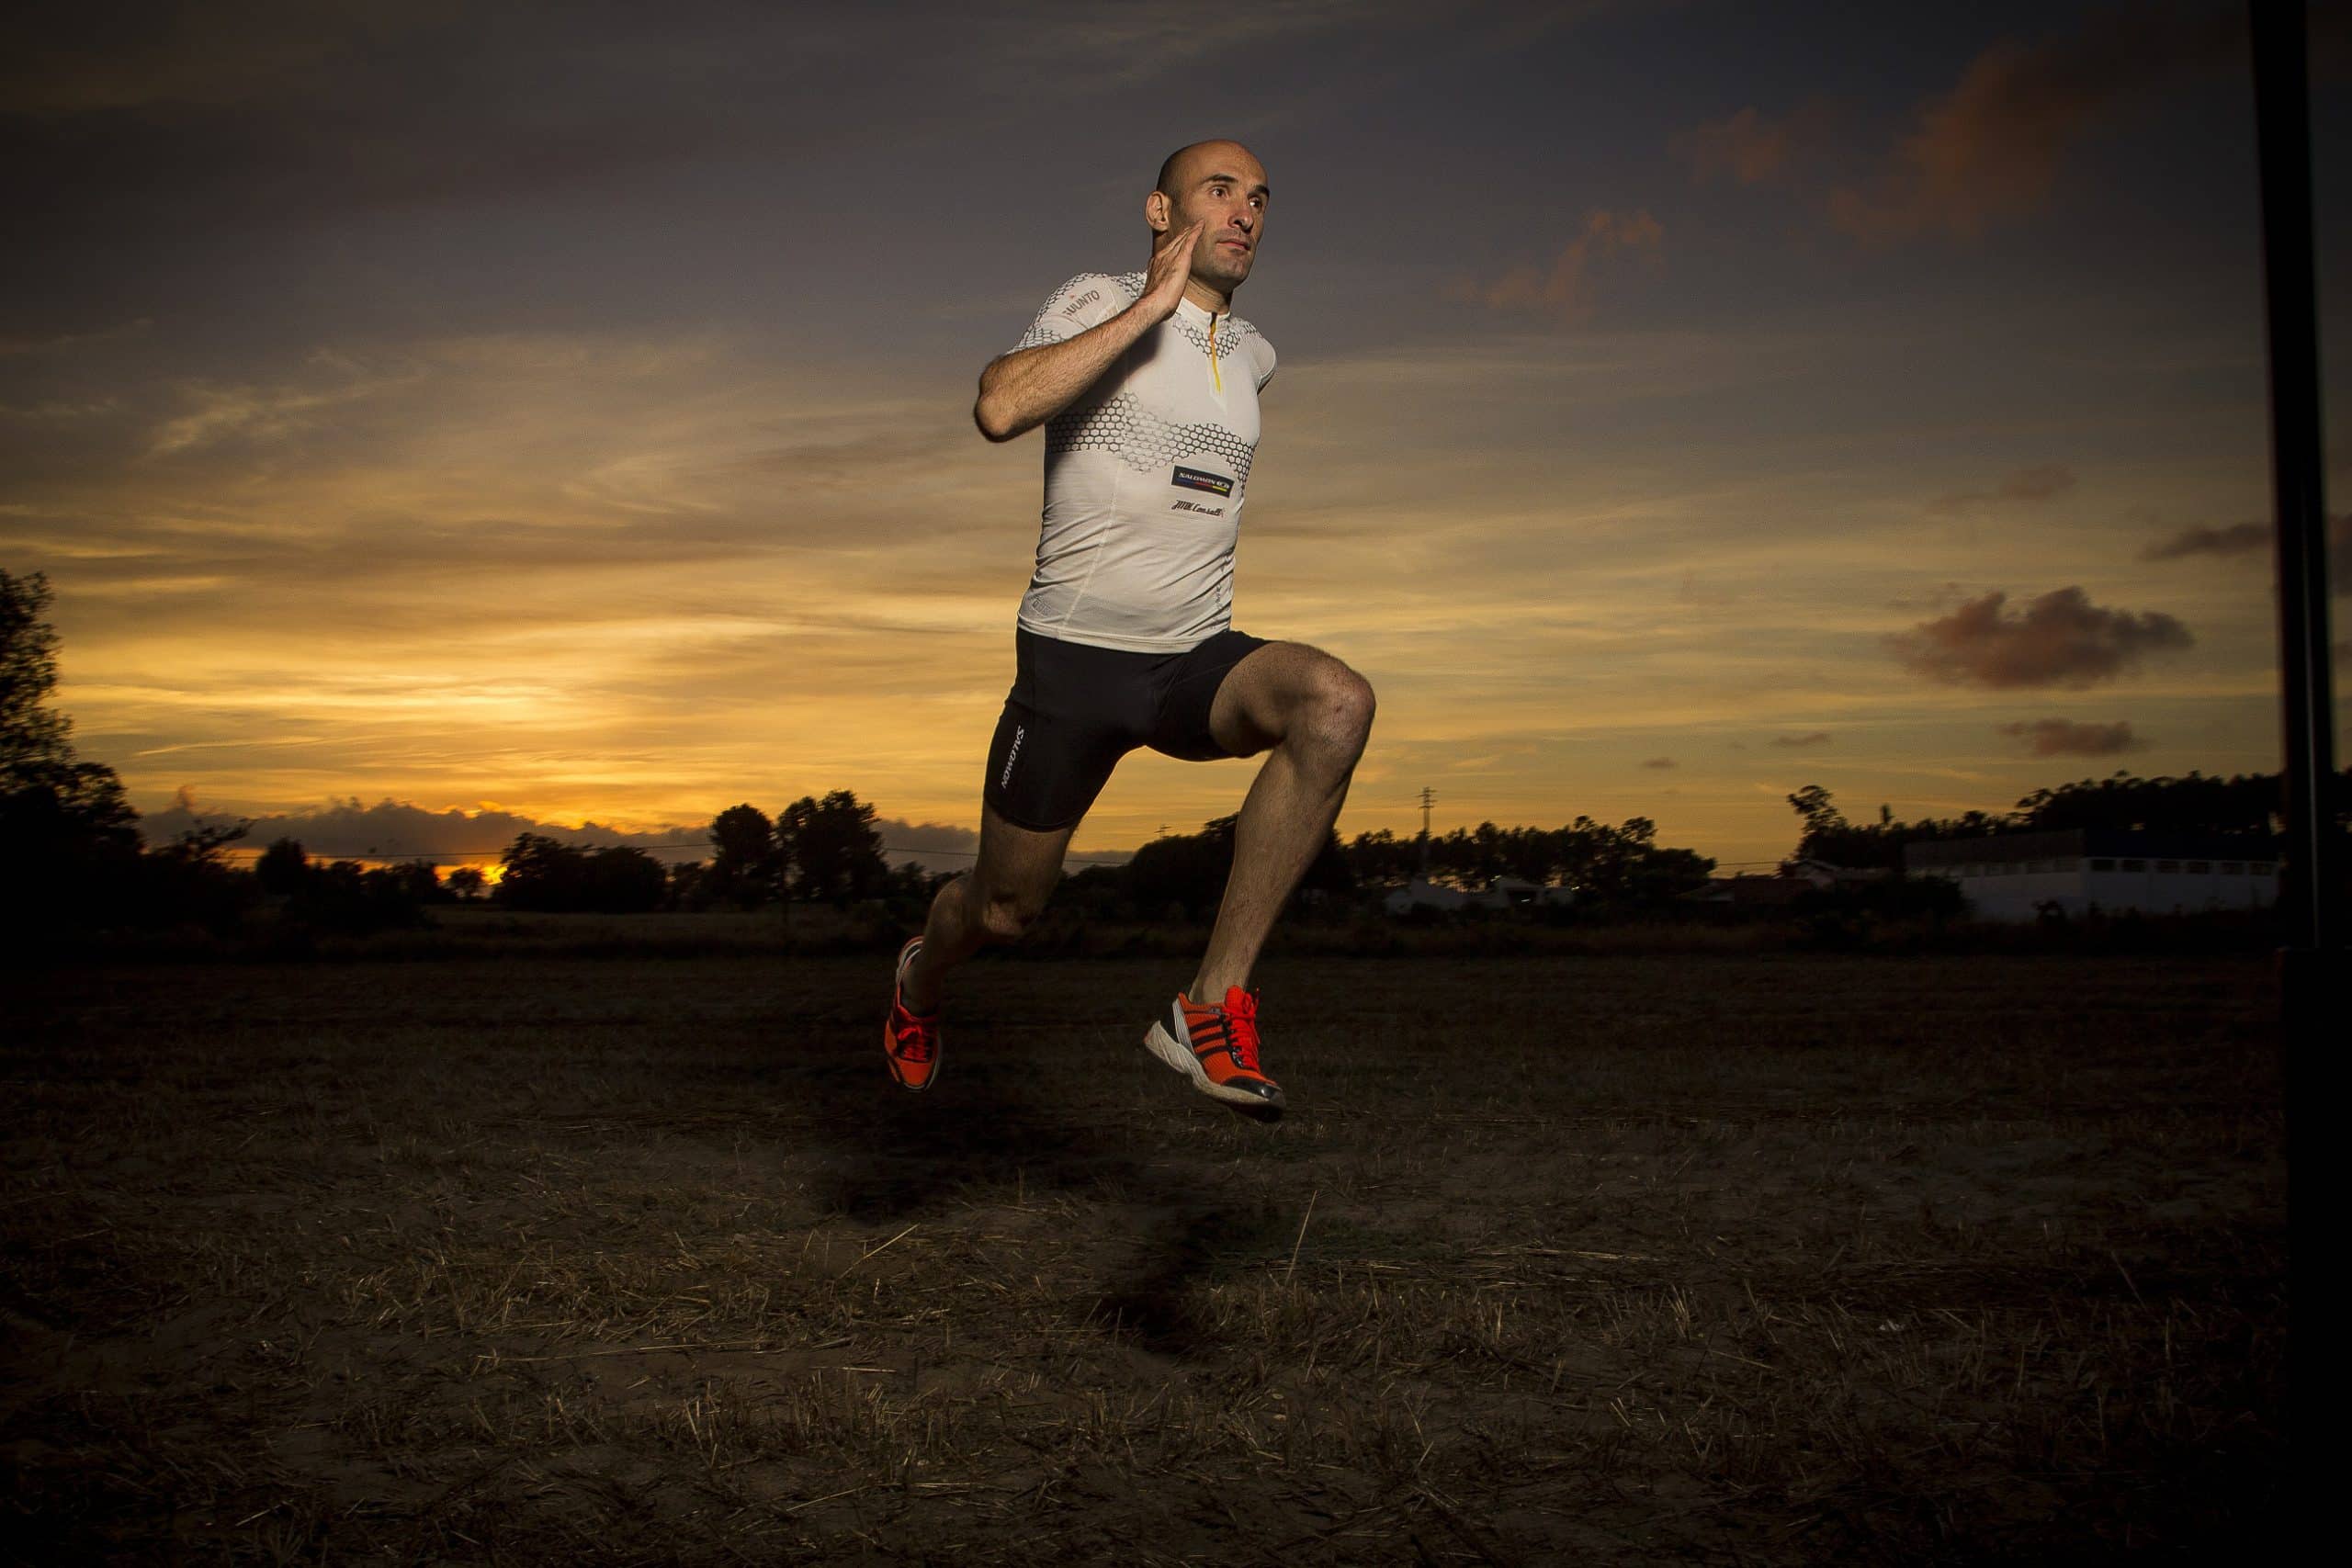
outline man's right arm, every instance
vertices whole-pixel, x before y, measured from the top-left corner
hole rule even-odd
[[[1070,404],[1122,355],[1159,322],[1144,312],[1140,299],[1118,314],[1070,338],[1010,353],[991,361],[982,372],[973,416],[982,434],[992,442],[1009,441],[1053,416]]]
[[[1189,276],[1191,252],[1203,226],[1196,224],[1181,232],[1164,236],[1153,254],[1142,295],[1123,311],[1069,338],[1009,353],[989,363],[982,373],[973,415],[981,433],[993,443],[1012,440],[1068,407],[1137,340],[1174,312]]]

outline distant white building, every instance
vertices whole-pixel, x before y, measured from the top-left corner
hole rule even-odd
[[[1942,876],[1956,881],[1978,919],[2030,921],[2052,908],[2073,917],[2091,912],[2166,914],[2271,907],[2278,897],[2278,868],[2268,843],[2260,838],[2083,829],[1906,844],[1904,852],[1906,874]]]
[[[1402,915],[1418,906],[1445,910],[1566,906],[1574,901],[1574,889],[1543,885],[1507,875],[1498,877],[1484,890],[1468,890],[1416,877],[1402,887],[1391,889],[1384,897],[1384,908],[1390,915]]]

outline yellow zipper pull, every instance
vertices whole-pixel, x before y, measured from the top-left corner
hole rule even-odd
[[[1221,378],[1216,350],[1216,335],[1217,317],[1212,311],[1208,338],[1208,354],[1215,389],[1221,394],[1222,390]]]

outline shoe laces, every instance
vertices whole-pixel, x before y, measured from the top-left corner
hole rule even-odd
[[[901,1060],[914,1064],[927,1063],[932,1057],[934,1046],[934,1021],[912,1014],[900,1001],[898,1005],[898,1017],[893,1021],[894,1054]]]
[[[1254,994],[1237,987],[1228,987],[1225,1005],[1212,1010],[1219,1015],[1227,1039],[1243,1070],[1262,1075],[1259,1064],[1259,1038],[1256,1021],[1256,998]]]

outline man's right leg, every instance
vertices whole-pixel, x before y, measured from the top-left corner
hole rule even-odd
[[[989,943],[1016,941],[1043,908],[1059,877],[1064,856],[1078,823],[1043,833],[1013,825],[984,801],[978,856],[973,869],[943,886],[931,906],[922,944],[906,966],[900,993],[908,1009],[921,1015],[937,1011],[947,972]]]

